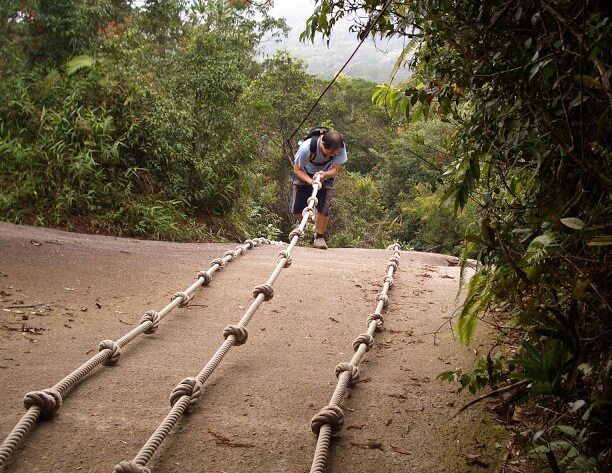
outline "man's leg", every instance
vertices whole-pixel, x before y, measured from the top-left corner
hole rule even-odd
[[[329,217],[317,212],[315,226],[315,237],[313,243],[313,247],[319,249],[328,249],[326,242],[324,238],[324,234],[326,230]]]
[[[317,212],[316,219],[315,229],[316,233],[322,237],[325,234],[329,220],[329,217]]]
[[[324,236],[329,222],[329,216],[333,192],[333,188],[326,188],[319,191],[318,199],[320,200],[317,209],[318,211],[316,216],[315,229],[315,238],[313,243],[313,247],[319,249],[328,249]]]
[[[307,197],[306,186],[302,185],[293,184],[292,189],[292,195],[291,199],[290,210],[293,215],[296,222],[300,222],[302,217],[302,213],[303,209],[307,206]]]

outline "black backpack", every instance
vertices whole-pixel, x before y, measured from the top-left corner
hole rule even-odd
[[[325,127],[317,127],[310,130],[308,134],[304,136],[303,141],[311,138],[310,147],[310,154],[309,159],[312,163],[316,157],[317,145],[322,136],[330,130]],[[327,162],[323,163],[316,163],[319,164],[326,164],[331,161],[334,157],[325,156],[329,158]]]

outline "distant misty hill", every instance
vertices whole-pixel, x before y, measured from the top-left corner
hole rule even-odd
[[[329,79],[333,77],[349,58],[359,43],[355,33],[348,32],[349,22],[338,23],[333,32],[328,46],[318,35],[314,43],[301,43],[298,38],[300,34],[305,28],[307,18],[311,15],[315,7],[314,1],[308,0],[276,0],[272,12],[273,16],[285,18],[291,30],[289,36],[281,43],[267,43],[263,45],[264,52],[271,55],[278,49],[286,49],[293,55],[305,61],[308,66],[308,72],[325,79]],[[403,48],[403,39],[383,40],[377,40],[375,45],[371,39],[367,39],[350,62],[343,72],[346,76],[365,79],[378,83],[389,82],[392,70]],[[393,82],[404,79],[409,76],[408,70],[400,68]]]

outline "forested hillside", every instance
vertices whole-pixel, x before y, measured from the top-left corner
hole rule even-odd
[[[271,11],[274,16],[285,18],[289,31],[286,37],[281,42],[263,41],[262,46],[265,53],[272,54],[279,49],[286,50],[292,55],[304,61],[307,67],[307,72],[321,78],[331,79],[352,54],[359,42],[352,28],[354,24],[346,17],[335,27],[333,38],[317,38],[312,42],[299,41],[306,22],[315,7],[316,2],[312,0],[276,0]],[[344,73],[349,77],[366,79],[378,83],[389,82],[395,65],[405,45],[405,41],[399,37],[383,37],[375,36],[366,39],[344,69]],[[394,74],[394,81],[398,82],[409,76],[409,68],[402,67]]]
[[[320,0],[304,28],[305,38],[329,38],[339,18],[352,18],[356,37],[400,38],[405,45],[400,65],[413,71],[409,81],[391,85],[340,76],[301,127],[304,118],[329,82],[308,74],[306,64],[284,52],[263,59],[260,42],[282,37],[286,23],[270,16],[271,1],[227,0],[184,1],[74,0],[5,0],[0,6],[0,219],[11,222],[154,239],[190,241],[243,240],[256,235],[284,239],[292,226],[288,209],[291,161],[298,139],[314,125],[327,125],[345,134],[349,160],[337,183],[328,241],[331,246],[383,247],[395,240],[414,249],[458,255],[479,261],[457,327],[462,342],[469,343],[479,318],[493,311],[501,340],[474,372],[448,372],[441,376],[471,391],[502,389],[509,414],[518,413],[516,444],[549,471],[608,471],[612,462],[611,339],[612,149],[612,28],[608,3],[594,0],[567,1],[464,2],[368,0]]]
[[[474,255],[480,263],[476,275],[470,280],[466,301],[457,321],[458,335],[465,344],[471,342],[478,319],[486,314],[498,314],[492,319],[500,334],[499,345],[482,357],[480,366],[473,372],[451,371],[440,376],[474,392],[489,386],[489,395],[503,392],[516,426],[516,440],[536,463],[532,471],[609,471],[612,467],[611,367],[612,267],[609,250],[612,241],[612,171],[612,86],[612,33],[610,5],[599,1],[440,2],[436,0],[409,2],[320,0],[305,30],[309,37],[332,35],[337,19],[361,13],[356,25],[360,36],[395,36],[407,38],[406,59],[413,73],[411,80],[397,87],[381,86],[375,95],[376,101],[413,120],[433,116],[452,127],[443,182],[447,202],[458,212],[475,205],[478,225],[468,225],[463,256]]]
[[[291,160],[297,141],[312,127],[323,123],[342,132],[347,140],[350,160],[338,191],[339,196],[330,233],[332,246],[383,246],[397,239],[415,248],[456,253],[463,232],[447,209],[439,209],[428,184],[434,176],[426,163],[407,151],[421,147],[399,132],[407,120],[393,120],[370,100],[377,84],[358,79],[340,78],[301,128],[297,128],[328,83],[306,73],[307,65],[283,52],[264,60],[258,55],[260,40],[282,37],[285,24],[268,16],[269,5],[221,1],[198,2],[189,8],[180,1],[143,2],[139,8],[126,1],[68,1],[52,2],[10,2],[3,7],[0,154],[0,216],[6,221],[139,237],[178,240],[242,239],[259,235],[282,238],[293,225],[288,212]],[[450,128],[424,122],[418,126],[438,130],[426,139],[440,157]],[[409,181],[397,179],[396,170],[411,176]],[[453,227],[451,234],[440,234],[439,229]]]

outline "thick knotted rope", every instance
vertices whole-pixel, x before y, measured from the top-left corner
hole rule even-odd
[[[399,264],[399,259],[392,259],[394,258],[390,259],[389,264],[388,262],[388,267],[393,267],[395,271],[396,269],[397,271]]]
[[[224,328],[223,337],[226,339],[231,335],[235,337],[234,345],[238,346],[242,345],[247,342],[248,336],[248,332],[246,328],[238,325],[229,325]]]
[[[133,462],[122,462],[115,466],[112,473],[151,473],[151,470],[148,468],[137,464]]]
[[[330,403],[311,419],[311,429],[318,437],[310,473],[323,473],[333,433],[337,431],[343,423],[344,415],[339,405],[344,396],[347,386],[357,380],[359,376],[358,365],[364,353],[372,348],[374,341],[373,335],[375,331],[381,330],[384,321],[381,311],[388,303],[387,293],[393,282],[393,274],[399,265],[400,246],[396,244],[391,247],[393,253],[387,265],[387,274],[383,281],[383,290],[376,296],[377,306],[375,312],[369,315],[367,319],[368,328],[367,332],[358,336],[353,343],[355,354],[349,363],[341,363],[336,366],[335,371],[338,382]]]
[[[299,228],[295,228],[297,229],[293,229],[289,234],[289,239],[291,240],[295,237],[296,237],[301,240],[302,239],[303,239],[305,234],[304,230],[303,230]]]
[[[297,243],[298,239],[303,236],[308,217],[304,216],[300,225],[290,233],[291,241],[288,248],[280,253],[274,270],[266,283],[255,287],[252,292],[255,299],[246,311],[237,325],[229,325],[225,328],[223,333],[225,341],[217,350],[206,365],[195,378],[202,386],[222,360],[232,346],[244,344],[249,336],[246,327],[257,309],[263,301],[268,301],[274,296],[273,285],[281,270],[291,264],[291,252]],[[131,462],[123,462],[115,467],[117,473],[117,469],[123,465],[146,465],[160,445],[183,414],[187,406],[195,402],[197,398],[183,394],[171,396],[175,403],[166,417],[147,441],[138,454]],[[333,421],[335,425],[341,423],[343,416],[341,410],[336,407],[330,407],[329,411],[335,414],[321,413],[321,419],[325,419],[324,423],[328,424]],[[313,198],[321,185],[318,176],[313,181]],[[212,260],[211,265],[223,266],[224,262],[219,260]],[[259,238],[257,242],[269,242],[269,240]],[[312,210],[314,201],[311,200],[309,204]],[[330,417],[335,415],[335,420]]]
[[[209,285],[212,280],[212,276],[206,271],[200,271],[197,276],[199,277],[197,278],[203,278],[202,286],[206,286]]]
[[[378,293],[376,300],[378,301],[382,301],[383,303],[383,307],[386,307],[388,304],[389,299],[387,295],[382,293],[380,293],[379,295]]]
[[[194,405],[197,401],[201,393],[202,385],[196,378],[190,377],[184,379],[175,387],[171,393],[170,398],[170,405],[174,406],[178,400],[185,396],[189,397],[189,406]]]
[[[150,323],[152,325],[142,333],[148,334],[152,334],[156,332],[159,326],[161,318],[159,313],[153,310],[150,310],[145,313],[141,319],[140,324]]]
[[[102,364],[109,365],[113,365],[117,363],[121,354],[121,348],[115,341],[107,339],[100,342],[98,348],[100,352],[106,350],[110,350],[110,356]]]
[[[209,284],[215,271],[225,266],[226,262],[235,259],[237,255],[242,254],[248,249],[253,248],[259,244],[273,244],[269,239],[259,238],[255,240],[248,240],[242,245],[237,246],[234,251],[226,252],[224,258],[213,259],[209,271],[199,271],[197,281],[184,291],[176,293],[171,302],[159,312],[149,311],[144,314],[138,326],[116,341],[110,340],[103,340],[99,345],[99,352],[51,388],[26,394],[24,401],[27,411],[0,446],[0,468],[21,443],[26,435],[34,426],[42,414],[47,414],[57,411],[62,404],[62,397],[96,367],[100,364],[111,365],[117,362],[121,353],[121,349],[142,333],[151,334],[157,330],[161,319],[174,309],[178,304],[176,300],[180,298],[180,305],[184,306],[196,289]],[[125,471],[145,472],[149,470],[142,465],[123,462],[115,468],[140,468],[136,470],[115,470],[120,472]]]
[[[277,261],[280,261],[281,259],[285,259],[284,267],[287,268],[291,266],[292,262],[292,258],[289,252],[285,250],[284,250],[280,252],[279,253]]]
[[[216,265],[220,268],[218,269],[224,268],[226,263],[224,259],[220,258],[216,258],[211,261],[211,266]]]
[[[39,407],[44,414],[50,415],[56,412],[61,407],[63,400],[59,391],[54,388],[50,388],[40,391],[35,391],[27,393],[24,398],[23,402],[26,409],[30,409],[30,407],[35,406]]]
[[[302,216],[312,221],[315,221],[315,214],[316,216],[314,209],[310,208],[311,207],[307,207],[302,210]]]
[[[175,292],[171,299],[172,300],[179,298],[181,299],[181,301],[179,305],[181,307],[187,307],[190,299],[190,295],[185,292]]]
[[[360,373],[359,368],[351,363],[344,362],[337,365],[335,369],[335,374],[338,379],[343,372],[347,372],[350,374],[349,383],[354,383],[359,379]]]
[[[268,301],[272,299],[274,295],[274,292],[272,286],[268,284],[263,284],[265,285],[260,285],[255,287],[253,290],[253,296],[256,298],[259,294],[263,294],[265,296],[264,301]],[[283,266],[284,268],[284,263]]]
[[[373,313],[368,316],[367,321],[367,326],[369,327],[371,322],[376,321],[377,323],[376,327],[376,331],[382,331],[382,330],[384,323],[384,318],[382,314],[377,313]]]
[[[374,342],[374,338],[369,333],[365,333],[360,335],[355,339],[353,343],[353,347],[354,351],[356,351],[362,346],[360,345],[364,345],[367,347],[365,351],[369,351],[373,346]]]
[[[224,256],[228,256],[230,257],[230,261],[232,261],[237,257],[236,252],[232,251],[233,250],[228,250],[224,255]]]
[[[331,425],[333,433],[339,431],[344,421],[344,414],[341,408],[335,405],[329,405],[320,410],[318,414],[314,416],[311,422],[311,428],[314,434],[318,434],[322,426],[326,424]]]

